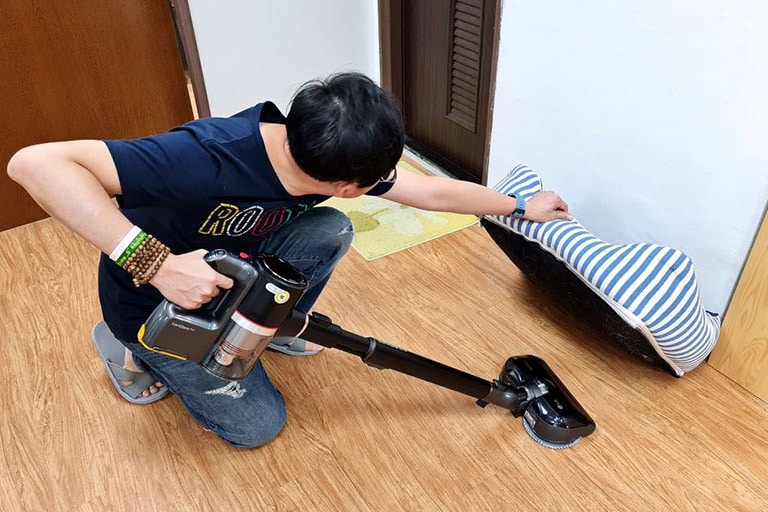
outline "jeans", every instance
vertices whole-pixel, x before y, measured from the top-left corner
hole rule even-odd
[[[283,397],[273,385],[260,361],[242,381],[230,382],[212,376],[198,364],[173,358],[147,350],[138,343],[124,343],[132,352],[137,364],[149,370],[177,396],[194,420],[233,446],[245,448],[263,445],[276,437],[286,423],[286,411]],[[279,256],[296,267],[310,283],[296,309],[308,312],[316,301],[338,263],[350,246],[354,232],[350,221],[345,214],[329,207],[315,207],[281,228],[255,248],[254,254],[270,253]]]

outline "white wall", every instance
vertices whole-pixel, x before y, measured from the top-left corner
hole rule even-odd
[[[719,0],[584,0],[577,2],[530,2],[503,0],[501,34],[490,155],[489,184],[495,184],[514,163],[526,163],[541,173],[546,186],[564,195],[578,219],[598,236],[611,243],[653,242],[681,249],[694,258],[705,307],[723,313],[758,226],[768,197],[768,36],[768,2],[757,0],[726,2]],[[357,69],[379,80],[377,0],[189,0],[213,115],[228,115],[267,98],[285,110],[293,90],[307,79],[346,69]]]
[[[376,81],[380,78],[379,65],[377,0],[188,0],[212,115],[228,116],[263,100],[271,100],[285,112],[293,92],[305,81],[338,72],[351,70],[363,72]]]
[[[598,236],[611,243],[653,242],[684,250],[694,261],[705,307],[723,313],[747,255],[768,198],[768,30],[768,2],[757,0],[726,2],[714,0],[582,0],[578,2],[537,2],[504,0],[490,157],[489,184],[497,182],[514,163],[526,163],[539,172],[546,186],[563,194],[577,218]]]

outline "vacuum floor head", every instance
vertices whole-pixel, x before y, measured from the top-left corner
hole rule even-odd
[[[514,389],[520,401],[511,411],[516,416],[522,416],[525,429],[532,438],[545,447],[556,449],[573,447],[581,438],[590,434],[595,430],[595,424],[583,408],[544,361],[537,357],[529,355],[509,358],[505,364],[498,382],[509,390]]]

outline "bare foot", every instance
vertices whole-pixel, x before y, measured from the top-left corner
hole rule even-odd
[[[293,356],[308,356],[315,355],[322,351],[325,348],[321,345],[308,341],[304,339],[291,336],[279,336],[274,338],[271,341],[269,348]]]
[[[125,349],[124,363],[123,367],[127,370],[136,372],[141,371],[136,365],[133,359],[132,353],[127,349]],[[149,396],[158,392],[163,385],[161,382],[155,380],[154,384],[142,392],[141,396],[145,397]],[[131,384],[131,381],[120,381],[124,385]]]
[[[309,352],[319,352],[324,349],[324,347],[318,344],[317,344],[307,341],[305,345],[305,350]]]

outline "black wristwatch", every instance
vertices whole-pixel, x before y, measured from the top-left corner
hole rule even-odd
[[[525,214],[525,203],[526,205],[525,199],[515,194],[508,194],[508,196],[514,198],[516,201],[516,206],[514,210],[507,215],[519,219],[523,218]]]

